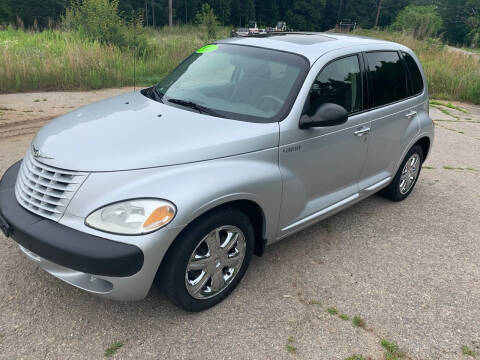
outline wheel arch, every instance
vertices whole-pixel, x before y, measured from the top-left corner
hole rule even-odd
[[[430,138],[427,136],[425,136],[416,141],[416,142],[412,147],[416,145],[418,145],[422,148],[423,154],[423,158],[424,162],[426,160],[430,150],[431,142]]]
[[[252,200],[244,199],[239,199],[237,200],[231,200],[213,207],[196,216],[176,237],[172,242],[166,252],[159,266],[157,273],[157,278],[163,271],[164,265],[178,238],[191,227],[194,222],[201,221],[201,219],[207,216],[214,211],[224,208],[233,208],[242,211],[250,220],[254,229],[255,237],[254,254],[258,256],[262,256],[264,252],[267,242],[265,238],[266,228],[266,224],[265,213],[259,204]]]

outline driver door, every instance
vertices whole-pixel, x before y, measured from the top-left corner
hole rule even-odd
[[[306,99],[302,114],[313,115],[321,104],[334,103],[342,106],[350,113],[346,123],[328,127],[320,127],[303,130],[291,124],[281,122],[279,158],[279,163],[283,181],[282,205],[280,215],[278,238],[282,238],[323,218],[356,200],[359,196],[358,180],[364,165],[370,129],[370,121],[364,111],[364,79],[360,54],[353,54],[332,60],[323,67],[315,78]]]

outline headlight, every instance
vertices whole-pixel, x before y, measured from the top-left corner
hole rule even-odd
[[[147,199],[134,199],[108,205],[93,212],[86,219],[86,224],[91,227],[102,231],[119,234],[128,235],[136,235],[149,233],[159,229],[169,223],[174,217],[176,213],[176,209],[173,204],[165,200]]]

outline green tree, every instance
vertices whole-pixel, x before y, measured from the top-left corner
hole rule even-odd
[[[437,7],[432,5],[428,6],[419,6],[411,5],[404,8],[398,15],[392,27],[398,30],[408,30],[412,32],[414,36],[421,39],[433,36],[438,35],[443,26],[443,21],[438,12]]]
[[[480,47],[480,0],[471,0],[467,2],[467,18],[466,20],[468,32],[466,38],[467,45],[474,47]]]
[[[392,24],[395,20],[400,11],[401,11],[410,4],[410,0],[383,0],[382,5],[379,22],[379,26],[388,26]]]
[[[20,1],[10,0],[0,0],[0,2],[5,9],[9,9],[10,16],[8,22],[14,23],[17,16],[22,20],[26,27],[32,27],[36,21],[40,28],[44,28],[58,21],[61,15],[65,10],[69,0],[44,0],[40,1],[36,0],[24,0]]]
[[[62,18],[62,26],[65,30],[76,31],[87,38],[98,41],[103,43],[115,45],[124,48],[138,48],[142,51],[148,47],[146,38],[141,28],[141,24],[143,20],[140,16],[134,16],[133,20],[129,23],[120,16],[118,9],[119,0],[72,0],[72,6],[66,9],[66,13]]]
[[[445,35],[447,39],[450,43],[457,44],[463,43],[465,39],[468,32],[468,28],[465,19],[466,0],[442,0],[440,8],[442,17],[444,22]]]
[[[271,26],[275,25],[278,21],[284,19],[279,19],[278,5],[276,0],[265,0],[259,1],[257,0],[255,4],[256,5],[255,9],[256,13],[256,20],[263,26]]]
[[[215,39],[216,37],[217,25],[217,21],[216,16],[213,10],[208,3],[204,3],[199,11],[196,16],[196,20],[199,25],[203,28],[207,36],[207,40]]]
[[[5,1],[1,1],[0,4],[0,24],[6,24],[10,22],[12,18],[12,10],[10,6],[9,2]]]
[[[209,0],[208,2],[209,4],[212,8],[217,17],[217,20],[223,25],[229,24],[230,23],[231,11],[231,0]]]
[[[301,30],[318,31],[322,30],[322,19],[323,19],[326,0],[296,0],[291,5],[287,11],[286,16],[286,20],[289,26],[290,26],[296,30]]]
[[[340,15],[340,19],[348,19],[357,22],[359,26],[366,28],[370,28],[374,26],[376,11],[378,0],[343,0],[344,4],[343,13],[342,11]],[[382,22],[379,23],[382,25]]]
[[[255,20],[255,4],[254,0],[232,0],[231,11],[231,20],[232,24],[247,27],[248,21]]]

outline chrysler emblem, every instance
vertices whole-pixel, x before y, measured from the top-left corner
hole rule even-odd
[[[35,158],[49,159],[53,159],[54,158],[45,155],[41,153],[39,149],[34,145],[32,145],[32,149],[33,155]]]

